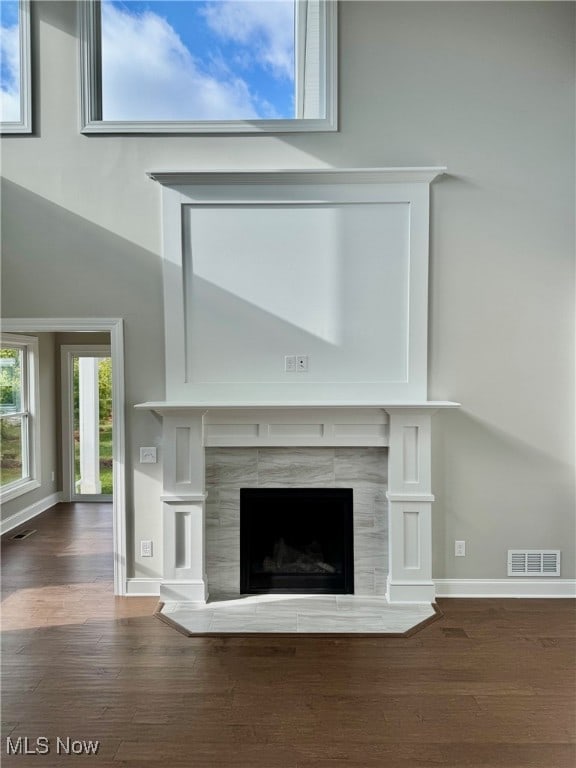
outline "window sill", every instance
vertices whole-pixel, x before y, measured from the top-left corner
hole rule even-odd
[[[26,479],[9,484],[3,487],[0,492],[0,502],[5,503],[40,487],[42,485],[37,479]]]
[[[95,120],[86,122],[80,131],[84,134],[114,134],[121,135],[134,134],[138,135],[163,134],[202,134],[206,135],[219,134],[268,134],[314,132],[333,132],[339,130],[335,119],[327,118],[325,119],[298,119],[276,120],[240,121],[175,121],[171,122],[155,121],[117,121]]]

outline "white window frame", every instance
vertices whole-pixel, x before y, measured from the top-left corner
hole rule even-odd
[[[0,121],[0,134],[30,134],[32,130],[32,93],[31,70],[31,34],[30,11],[30,0],[19,0],[19,29],[20,61],[20,121]]]
[[[297,0],[297,14],[295,39],[297,68],[296,85],[296,100],[299,116],[293,119],[271,120],[237,121],[108,121],[102,120],[101,95],[102,84],[101,71],[101,32],[99,0],[84,0],[80,5],[79,30],[81,73],[80,83],[81,87],[81,132],[85,134],[193,134],[282,133],[334,131],[338,130],[337,119],[337,0]],[[325,118],[306,118],[306,98],[304,94],[306,86],[306,26],[309,8],[316,4],[319,11],[314,22],[320,25],[320,43],[322,50],[319,75],[320,83],[319,93],[314,97],[323,109]]]
[[[23,400],[20,411],[4,415],[8,416],[26,416],[27,428],[22,450],[22,458],[26,468],[26,477],[12,482],[0,488],[0,499],[3,503],[20,496],[41,486],[39,478],[41,469],[39,414],[39,350],[37,337],[5,333],[1,333],[1,347],[20,348],[23,352],[22,370],[23,386]]]

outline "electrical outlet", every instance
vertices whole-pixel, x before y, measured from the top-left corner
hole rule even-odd
[[[157,463],[157,453],[155,447],[140,447],[140,463]]]
[[[141,557],[153,557],[153,544],[152,540],[141,540],[140,553]]]
[[[307,355],[298,355],[296,358],[296,370],[299,372],[307,372],[309,364],[309,359]]]
[[[466,542],[464,541],[455,541],[455,556],[458,557],[464,557],[466,554]]]
[[[52,470],[51,475],[51,481],[54,482],[55,480],[55,472],[56,471]]]
[[[288,355],[284,357],[284,368],[285,372],[296,372],[296,365],[297,355]]]

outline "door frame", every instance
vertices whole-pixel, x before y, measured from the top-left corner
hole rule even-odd
[[[31,334],[45,332],[110,332],[110,353],[112,360],[113,448],[113,540],[114,587],[114,594],[120,596],[126,595],[127,554],[126,545],[126,455],[125,432],[125,387],[124,364],[124,331],[122,318],[6,318],[1,321],[4,332]]]
[[[73,372],[72,361],[74,357],[87,357],[100,358],[111,357],[111,345],[71,345],[67,344],[60,347],[61,393],[62,460],[63,500],[70,502],[108,502],[113,501],[113,495],[103,494],[78,494],[75,489],[75,481],[73,439],[74,419],[73,414]]]

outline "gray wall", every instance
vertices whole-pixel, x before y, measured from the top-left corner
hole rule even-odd
[[[523,2],[355,2],[340,3],[340,131],[334,134],[222,137],[85,137],[78,134],[77,57],[75,3],[39,2],[33,31],[36,39],[37,136],[2,142],[5,316],[123,316],[126,321],[126,369],[129,457],[135,462],[137,445],[153,445],[159,438],[160,422],[151,414],[133,414],[132,403],[163,398],[163,362],[159,187],[145,177],[145,170],[164,169],[409,165],[448,165],[451,174],[432,186],[430,397],[459,400],[461,412],[437,415],[435,443],[434,574],[437,578],[497,578],[505,576],[507,547],[561,547],[564,577],[574,577],[573,427],[574,155],[574,3]],[[159,465],[145,470],[136,463],[130,477],[129,538],[161,540],[160,511],[152,499],[158,494]],[[161,572],[160,557],[140,563],[134,554],[134,574],[148,576]],[[468,557],[453,559],[454,538],[468,540]]]

